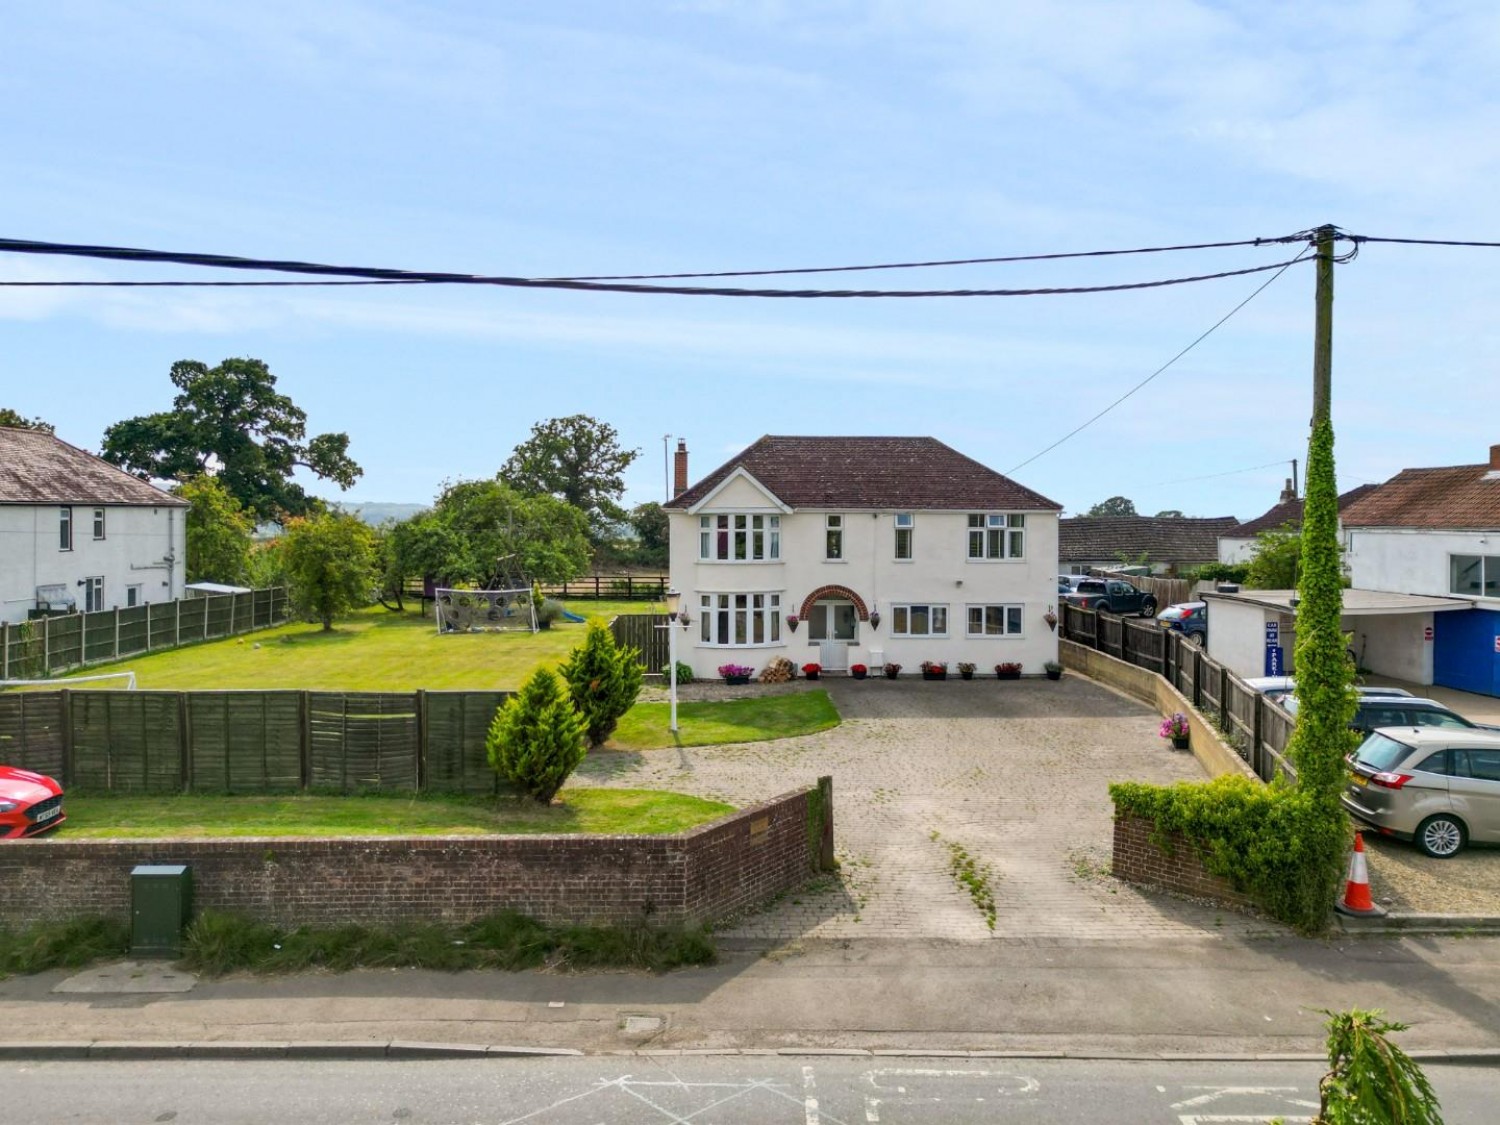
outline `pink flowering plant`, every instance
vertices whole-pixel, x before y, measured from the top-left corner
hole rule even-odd
[[[1189,721],[1185,713],[1177,712],[1163,719],[1159,731],[1159,736],[1164,739],[1186,738],[1190,731]]]
[[[730,663],[725,665],[719,666],[717,670],[721,676],[727,677],[748,677],[754,673],[754,668],[750,666],[744,666]]]

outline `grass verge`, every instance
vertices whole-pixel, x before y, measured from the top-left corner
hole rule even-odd
[[[308,795],[266,796],[104,796],[68,794],[68,819],[59,832],[61,838],[110,838],[274,836],[326,837],[335,836],[538,834],[601,834],[660,835],[683,831],[734,810],[731,805],[676,793],[651,790],[600,788],[569,788],[550,806],[508,796],[499,798],[433,794],[338,796]]]
[[[16,974],[30,974],[57,968],[79,968],[98,960],[125,957],[130,939],[129,928],[125,923],[102,918],[86,918],[64,922],[44,923],[19,932],[0,929],[0,979]]]
[[[668,729],[670,705],[666,703],[643,703],[633,706],[622,719],[607,745],[620,750],[645,750],[681,746],[699,746],[762,741],[812,734],[839,725],[841,718],[825,691],[819,690],[731,700],[680,703],[678,709],[679,731],[675,738]]]

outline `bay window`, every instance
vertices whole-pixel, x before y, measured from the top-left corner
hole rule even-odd
[[[703,645],[718,647],[741,647],[780,644],[781,640],[781,605],[779,593],[706,593],[700,595],[700,641]]]

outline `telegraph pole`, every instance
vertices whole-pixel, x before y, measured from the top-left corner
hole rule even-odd
[[[1319,423],[1330,419],[1332,350],[1332,325],[1334,278],[1334,260],[1333,251],[1337,230],[1332,224],[1326,224],[1316,229],[1316,247],[1315,334],[1312,426],[1316,428]]]

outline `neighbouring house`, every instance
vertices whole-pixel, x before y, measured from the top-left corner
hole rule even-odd
[[[1295,531],[1300,530],[1304,500],[1296,495],[1296,490],[1291,479],[1287,480],[1277,504],[1260,516],[1240,524],[1218,538],[1218,560],[1224,564],[1248,563],[1254,554],[1258,536],[1263,532],[1286,528]],[[1352,503],[1378,486],[1373,484],[1364,484],[1341,494],[1338,500],[1340,515]]]
[[[1487,463],[1406,470],[1360,497],[1343,512],[1345,561],[1355,587],[1459,600],[1463,611],[1441,613],[1428,623],[1415,622],[1399,638],[1403,647],[1415,650],[1429,675],[1416,681],[1500,696],[1500,445],[1491,445]]]
[[[44,431],[0,426],[0,622],[23,622],[32,611],[90,611],[172,600],[182,595],[184,579],[186,502]]]
[[[1044,662],[1056,659],[1058,640],[1048,618],[1056,610],[1058,504],[930,437],[763,437],[689,488],[687,443],[676,447],[675,497],[665,505],[670,517],[670,573],[690,622],[679,638],[679,655],[698,676],[713,677],[725,663],[760,668],[777,655],[837,672],[864,663],[875,676],[883,663],[899,663],[906,674],[917,673],[922,662],[972,663],[990,674],[997,663],[1020,663],[1026,673],[1040,673]]]
[[[1085,574],[1095,570],[1135,566],[1144,567],[1153,575],[1174,577],[1186,570],[1218,560],[1218,538],[1240,522],[1233,516],[1208,518],[1123,516],[1101,517],[1079,516],[1059,521],[1059,561],[1062,573]]]

